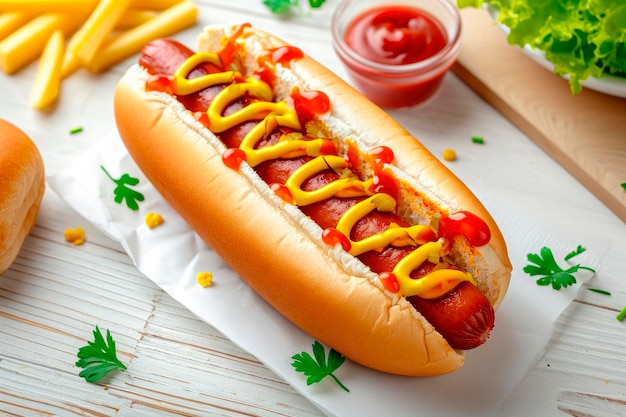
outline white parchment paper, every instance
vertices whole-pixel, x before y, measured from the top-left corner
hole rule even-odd
[[[292,355],[310,350],[314,339],[289,322],[253,292],[182,220],[147,181],[127,153],[119,137],[113,135],[103,146],[88,153],[72,166],[49,177],[48,185],[87,220],[107,235],[121,243],[138,268],[151,280],[204,321],[215,327],[236,344],[253,354],[326,413],[335,416],[480,416],[485,417],[499,415],[498,409],[542,353],[552,333],[554,322],[575,297],[580,287],[592,274],[584,271],[577,273],[577,284],[557,292],[548,287],[540,287],[521,270],[527,264],[526,255],[531,252],[536,253],[544,246],[551,247],[558,261],[581,243],[590,250],[575,258],[575,262],[597,269],[603,246],[600,242],[578,242],[563,236],[555,237],[519,213],[499,210],[496,201],[485,202],[503,230],[514,269],[509,292],[497,314],[496,327],[489,342],[481,348],[467,352],[466,365],[457,372],[439,377],[421,378],[398,377],[370,370],[348,361],[335,373],[350,390],[349,394],[329,379],[307,387],[305,377],[290,366]],[[115,184],[106,176],[102,166],[116,179],[126,173],[141,180],[134,189],[146,196],[137,212],[113,201]],[[166,221],[152,230],[145,225],[144,218],[148,212],[158,212]],[[214,286],[203,288],[196,282],[196,273],[209,270],[214,276]]]

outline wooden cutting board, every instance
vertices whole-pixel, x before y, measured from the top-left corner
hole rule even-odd
[[[519,48],[508,44],[504,33],[498,28],[485,10],[463,9],[463,40],[461,52],[454,70],[459,77],[533,140],[566,169],[622,219],[626,222],[626,190],[620,185],[626,182],[626,99],[611,96],[585,89],[578,96],[572,96],[567,82],[539,65]]]

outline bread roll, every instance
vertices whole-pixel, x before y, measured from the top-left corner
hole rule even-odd
[[[21,130],[7,121],[0,119],[0,274],[4,273],[11,265],[17,256],[25,239],[34,227],[45,188],[44,164],[41,156],[34,142]]]

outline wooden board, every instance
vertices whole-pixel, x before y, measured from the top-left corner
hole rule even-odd
[[[572,96],[567,81],[556,76],[538,64],[524,53],[521,48],[509,45],[504,34],[494,23],[485,10],[463,9],[463,40],[462,49],[454,72],[465,82],[523,131],[621,218],[626,222],[626,192],[620,184],[626,183],[626,99],[606,95],[587,89],[577,96]]]

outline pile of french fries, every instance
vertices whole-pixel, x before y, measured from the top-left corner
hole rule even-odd
[[[36,74],[29,101],[31,107],[42,110],[47,109],[54,105],[60,93],[62,81],[81,67],[93,73],[99,73],[140,51],[147,42],[157,38],[169,36],[195,24],[197,19],[197,6],[191,0],[0,0],[0,70],[12,75],[39,59]]]

